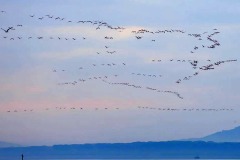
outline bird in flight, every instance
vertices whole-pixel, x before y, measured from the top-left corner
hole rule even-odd
[[[9,28],[5,30],[6,29],[0,28],[6,33],[7,33],[11,30],[16,30],[12,27],[9,27]]]

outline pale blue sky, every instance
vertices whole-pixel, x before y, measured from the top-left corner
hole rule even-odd
[[[6,1],[0,0],[0,9],[7,13],[0,13],[1,28],[7,28],[12,25],[16,30],[6,33],[0,30],[0,76],[0,141],[5,141],[27,145],[44,145],[72,143],[122,142],[143,141],[156,141],[200,137],[219,130],[232,128],[240,124],[239,109],[240,90],[239,55],[240,2],[236,0],[225,1],[221,0],[207,0],[199,1],[193,0],[173,1],[135,0],[99,0],[85,1],[81,0],[63,1],[56,0],[28,1]],[[148,90],[116,85],[109,85],[98,79],[72,85],[59,86],[58,83],[107,75],[110,82],[126,82],[137,85],[152,87],[161,90],[169,90],[179,92],[184,99],[180,99],[175,95],[155,92]],[[237,62],[225,63],[210,71],[200,71],[198,76],[179,84],[175,83],[178,79],[196,73],[189,63],[169,62],[170,59],[199,60],[199,67],[208,64],[206,60],[210,59],[213,62],[232,59],[237,59]],[[231,108],[235,111],[209,112],[173,112],[137,109],[137,106],[176,108]],[[178,33],[166,34],[143,34],[142,40],[137,40],[131,31],[142,28],[154,31],[169,29],[179,29],[186,32],[182,34]],[[75,23],[80,20],[98,20],[106,22],[114,27],[120,26],[126,28],[121,32],[110,30],[103,27],[99,30],[95,30],[96,26]],[[222,45],[213,49],[201,48],[193,54],[190,53],[194,46],[209,45],[213,44],[205,39],[207,35],[214,32],[215,27],[219,33],[212,38],[217,39]],[[59,111],[54,107],[83,107],[85,111],[75,110]],[[201,41],[186,35],[193,33],[201,34],[208,31]],[[163,75],[158,78],[131,75],[137,73]],[[65,17],[64,21],[54,20],[47,18],[46,13],[55,17]],[[57,40],[57,37],[77,38],[76,41]],[[104,64],[114,63],[118,65],[112,67],[102,66]],[[154,63],[151,59],[161,59],[162,63]],[[105,40],[104,36],[112,36],[114,40]],[[116,51],[114,55],[107,54],[106,51]],[[24,109],[29,110],[34,109],[32,113],[25,113]],[[17,113],[7,113],[8,110],[13,111],[18,109]],[[36,38],[43,36],[43,41]],[[23,27],[16,27],[20,23]],[[39,21],[40,16],[45,18]],[[66,19],[73,22],[67,23]],[[32,19],[29,15],[35,15]],[[16,37],[22,37],[21,41]],[[53,41],[48,37],[54,37]],[[95,52],[101,52],[100,56]],[[97,64],[96,68],[91,64]],[[66,72],[60,72],[63,68]],[[86,36],[86,40],[81,39]],[[14,41],[9,39],[14,37]],[[104,48],[109,45],[109,49]],[[126,66],[121,64],[126,62]],[[83,66],[83,70],[78,69]],[[44,110],[49,107],[49,111]],[[96,106],[99,110],[95,111]],[[55,68],[57,72],[53,72]]]

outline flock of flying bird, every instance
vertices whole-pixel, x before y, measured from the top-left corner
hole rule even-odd
[[[199,75],[200,72],[205,71],[212,70],[219,66],[221,64],[225,63],[236,62],[237,60],[238,59],[231,60],[219,61],[206,65],[199,67],[198,68],[199,60],[183,60],[177,59],[179,60],[170,59],[169,62],[187,62],[191,65],[193,69],[197,70],[192,75],[186,76],[183,78],[176,81],[177,84],[180,84],[182,81],[189,80],[195,76]],[[84,78],[79,78],[78,80],[74,80],[74,81],[58,83],[58,85],[75,85],[79,82],[85,82],[89,80],[98,80],[96,79],[106,80],[106,79],[111,76],[105,75],[101,76],[96,76]],[[147,77],[157,78],[161,78],[164,76],[162,75],[153,74],[141,73],[136,73],[132,72],[131,75]],[[106,63],[108,64],[103,63],[101,64],[92,64],[92,67],[106,66],[110,67],[113,66],[126,65],[126,63],[119,64],[113,63]],[[135,85],[131,84],[133,85],[128,85],[126,86],[131,86],[135,88],[144,88],[143,86],[139,86]],[[163,60],[157,60],[153,59],[152,62],[163,62]],[[88,67],[79,67],[80,70],[85,69],[90,67],[90,66]],[[60,69],[59,71],[63,72],[67,71],[65,69]],[[59,70],[54,69],[53,72],[57,72]],[[117,83],[107,82],[110,84],[115,84]],[[123,85],[127,83],[119,83],[118,85],[122,84]],[[212,61],[208,59],[207,62],[211,62]],[[116,77],[119,75],[115,74],[114,77]],[[179,98],[181,97],[181,99],[182,99],[181,95]],[[158,90],[156,89],[155,89],[153,90]],[[104,82],[106,82],[105,80]],[[147,88],[146,86],[145,88]]]
[[[175,82],[179,84],[184,80],[189,80],[194,76],[200,75],[199,74],[199,72],[202,71],[214,70],[215,68],[216,67],[220,65],[221,64],[225,63],[236,62],[237,60],[237,59],[221,61],[219,61],[206,65],[204,65],[200,67],[198,67],[198,65],[200,61],[198,60],[188,60],[182,59],[184,60],[180,59],[175,60],[173,59],[168,60],[171,62],[181,62],[183,63],[188,62],[191,66],[193,69],[198,70],[193,73],[193,74],[189,76],[188,76],[183,77],[185,78],[179,79]],[[153,59],[152,62],[164,62],[160,59]],[[145,74],[142,74],[138,73],[137,75],[141,75],[148,76]],[[212,61],[208,59],[209,60],[205,60],[210,63]],[[153,75],[154,77],[157,77],[157,75]],[[161,77],[162,77],[162,75],[158,75]],[[153,76],[151,75],[147,75],[149,76]]]
[[[213,49],[221,45],[218,40],[214,39],[214,36],[220,33],[217,29],[213,29],[211,32],[195,33],[187,33],[186,31],[178,29],[169,29],[153,31],[143,28],[141,29],[131,31],[133,37],[139,40],[143,39],[145,34],[157,35],[158,34],[183,34],[187,36],[192,37],[196,39],[200,42],[207,40],[208,44],[204,43],[199,44],[194,46],[190,53],[195,53],[201,48]],[[100,80],[105,83],[111,85],[117,85],[129,87],[139,89],[144,89],[161,93],[167,93],[172,94],[176,96],[181,99],[184,99],[178,92],[174,91],[166,90],[162,90],[152,87],[137,85],[127,82],[114,82],[108,81],[108,77],[117,77],[120,75],[117,74],[113,75],[94,76],[86,78],[80,78],[76,80],[68,82],[62,82],[57,85],[75,85],[81,82],[85,82],[91,80]],[[124,32],[128,28],[118,26],[114,27],[106,22],[102,21],[80,20],[77,21],[69,20],[63,17],[51,15],[38,16],[34,15],[29,15],[29,17],[38,21],[51,20],[57,22],[65,23],[70,24],[86,24],[94,26],[96,30],[101,30],[102,27],[112,30],[120,32]],[[49,39],[52,40],[61,40],[70,41],[85,40],[89,37],[59,37],[29,36],[25,37],[21,36],[16,36],[14,37],[6,35],[18,29],[18,27],[22,27],[25,25],[19,24],[15,26],[11,26],[4,28],[3,26],[1,29],[5,35],[1,38],[8,40],[25,40],[23,39],[32,40],[34,39],[39,40]],[[219,61],[206,65],[199,67],[198,68],[199,60],[191,60],[179,59],[175,60],[170,58],[169,62],[188,62],[195,71],[192,75],[182,78],[178,79],[175,83],[179,84],[185,80],[189,80],[193,77],[198,75],[202,71],[212,70],[221,64],[229,62],[233,62],[237,61],[236,59],[232,60]],[[233,109],[202,109],[198,108],[190,109],[156,108],[146,107],[137,107],[140,109],[155,109],[165,111],[228,111]],[[110,62],[112,63],[92,64],[87,67],[79,67],[78,69],[80,70],[92,67],[107,66],[107,67],[118,66],[127,66],[126,62],[118,63],[114,63]],[[162,78],[164,76],[160,74],[153,74],[133,72],[130,74],[136,76],[141,76],[158,78]],[[105,52],[109,54],[113,54],[117,53],[117,50],[113,50],[110,46],[106,45],[103,48],[107,49]],[[107,36],[107,35],[102,38],[108,40],[113,40],[118,37]],[[161,63],[164,61],[160,59],[152,59],[152,63]],[[68,71],[65,69],[53,69],[53,72],[63,72]],[[151,42],[156,42],[156,39],[151,39]],[[102,54],[103,52],[98,51],[96,54]],[[2,14],[6,14],[6,11],[1,11]],[[66,108],[62,108],[57,107],[56,109],[68,109]],[[210,63],[212,60],[205,60]],[[12,111],[7,112],[17,112],[17,110]],[[24,110],[25,112],[34,110]],[[72,107],[72,110],[77,108]]]
[[[28,40],[32,40],[34,39],[39,40],[43,40],[47,39],[52,40],[59,40],[72,41],[81,40],[85,40],[88,38],[86,37],[63,37],[59,36],[57,37],[49,36],[51,37],[38,36],[34,36],[22,37],[24,36],[9,37],[5,35],[1,37],[3,38],[1,39],[7,39],[11,41],[18,40],[24,40],[24,39]],[[199,49],[202,48],[212,48],[212,49],[218,46],[220,46],[220,43],[216,40],[211,37],[215,35],[221,32],[214,32],[207,36],[207,40],[213,43],[214,44],[208,45],[201,44],[200,46],[194,46],[192,51],[189,52],[194,53]],[[5,28],[1,28],[2,31],[4,31],[4,33],[8,33],[11,31],[17,30],[15,28],[11,26],[12,27]],[[169,31],[166,33],[173,33],[179,30],[176,30],[170,29],[172,30],[157,31],[152,34],[157,33],[165,33],[165,31]],[[103,38],[107,40],[112,40],[115,38],[108,36],[104,36]],[[188,36],[192,36],[196,38],[196,36],[197,35],[201,37],[202,37],[202,34],[192,34],[188,34]],[[137,40],[138,39],[139,40],[143,38],[143,36],[135,36]],[[132,33],[138,34],[143,32],[132,31]],[[112,54],[116,52],[117,51],[110,51],[108,52]],[[17,25],[17,27],[21,27],[24,25]],[[150,41],[154,42],[157,40],[153,39]],[[179,33],[184,33],[186,33],[182,31],[182,32],[179,31]],[[198,40],[202,40],[202,38],[198,38]],[[145,33],[152,33],[151,31]],[[100,54],[99,52],[96,53]],[[111,26],[110,29],[112,29]],[[204,33],[206,33],[205,31]],[[196,35],[194,36],[192,35]]]
[[[82,111],[91,109],[88,107],[84,108],[85,107],[56,107],[54,108],[46,108],[42,110],[27,109],[23,109],[19,110],[21,109],[16,110],[18,109],[12,110],[8,110],[7,113],[24,113],[22,112],[27,113],[32,112],[47,111],[56,111],[67,110],[72,111],[70,110],[74,111],[72,110],[76,111],[77,110]],[[97,107],[93,108],[92,109],[96,111],[99,110],[118,110],[121,108],[115,107],[116,108],[110,107],[105,107],[103,108]]]
[[[139,106],[136,108],[141,109],[152,110],[167,111],[190,111],[188,112],[195,111],[208,111],[206,112],[213,111],[217,112],[222,111],[234,111],[234,109],[226,108],[217,108],[219,109],[211,108],[169,108],[155,107]]]
[[[124,62],[120,63],[116,63],[110,62],[112,63],[105,63],[97,64],[95,63],[90,65],[86,67],[82,67],[82,66],[78,68],[80,70],[87,69],[95,67],[109,67],[120,66],[124,66],[128,65]],[[53,72],[58,72],[59,71],[63,72],[67,70],[66,69],[62,69],[56,70],[58,69],[54,69]]]
[[[48,19],[57,21],[61,21],[69,23],[78,23],[87,24],[91,24],[95,26],[96,26],[96,30],[101,29],[101,27],[107,27],[109,29],[115,30],[119,30],[120,32],[126,28],[121,27],[117,26],[119,27],[113,27],[106,22],[100,21],[93,21],[89,20],[85,21],[86,20],[80,20],[76,21],[68,20],[65,18],[57,16],[51,15],[47,14],[49,15],[46,15],[41,17],[37,17],[34,15],[30,15],[31,18],[37,18],[38,20],[42,20],[47,18]]]
[[[131,31],[135,36],[135,38],[139,40],[144,38],[143,34],[167,34],[167,33],[171,34],[176,33],[185,34],[188,36],[192,37],[197,38],[197,40],[201,41],[205,39],[210,42],[212,43],[207,45],[205,44],[201,44],[197,46],[194,46],[192,51],[189,52],[194,53],[201,47],[204,48],[215,48],[221,44],[216,40],[212,37],[220,33],[217,29],[213,29],[214,32],[210,32],[210,33],[206,32],[200,33],[188,33],[185,31],[178,29],[168,29],[162,30],[152,31],[145,29],[138,29],[140,30],[135,30]],[[105,27],[109,29],[121,32],[123,32],[126,28],[118,26],[116,27],[111,26],[111,25],[106,22],[102,21],[81,20],[73,21],[59,16],[49,15],[49,14],[42,16],[38,17],[33,14],[34,15],[30,15],[31,18],[35,18],[40,21],[47,19],[48,20],[58,21],[64,23],[86,24],[90,24],[91,25],[96,26],[96,30],[100,30],[102,28],[100,27]],[[20,36],[12,37],[7,37],[6,35],[1,38],[12,40],[34,39],[42,40],[45,39],[55,40],[53,39],[60,40],[66,40],[66,41],[70,40],[74,41],[79,39],[80,40],[84,40],[88,37],[51,37],[38,36],[36,37],[32,36],[24,37]],[[6,33],[8,33],[13,30],[14,31],[15,29],[12,25],[11,27],[5,28],[0,28]],[[111,40],[115,38],[111,36],[105,36],[104,39]],[[107,53],[113,54],[117,51],[109,51]],[[18,23],[17,27],[22,27],[23,25]],[[156,40],[157,39],[153,39],[150,41],[155,42]],[[6,13],[6,11],[2,11],[2,13]],[[97,54],[101,54],[98,51]]]
[[[213,67],[216,67],[220,65],[221,64],[226,63],[235,62],[238,60],[236,59],[232,60],[219,61],[206,65],[204,65],[200,67],[198,67],[198,70],[200,71],[197,71],[193,74],[189,76],[185,76],[184,78],[180,79],[179,79],[175,82],[178,83],[178,84],[182,82],[184,80],[189,80],[194,76],[200,75],[199,74],[199,72],[202,71],[206,71],[216,69]],[[197,69],[197,67],[198,61],[194,60],[196,61],[190,62],[194,67],[192,68]]]
[[[169,93],[174,95],[181,99],[183,99],[183,98],[179,93],[175,91],[165,90],[159,90],[159,89],[146,86],[145,88],[145,86],[137,85],[126,82],[110,82],[103,79],[102,81],[105,83],[109,84],[110,85],[118,85],[130,87],[141,89],[146,89],[152,91],[154,91],[160,93]]]
[[[8,110],[7,113],[26,113],[40,111],[58,111],[65,110],[74,111],[72,110],[79,111],[83,111],[96,110],[94,111],[103,110],[119,110],[122,108],[116,107],[102,107],[104,108],[96,107],[92,108],[86,107],[57,107],[53,108],[46,108],[42,110],[27,109],[15,110]],[[139,106],[135,107],[138,109],[151,110],[155,110],[169,112],[174,112],[179,111],[190,112],[194,111],[211,112],[230,111],[234,111],[234,109],[228,108],[217,108],[219,109],[213,108],[181,108],[157,107]]]

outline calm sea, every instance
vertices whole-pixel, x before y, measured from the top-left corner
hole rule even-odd
[[[195,159],[43,159],[46,160],[197,160]],[[240,159],[202,159],[205,160],[240,160]],[[40,159],[33,159],[36,160],[42,160]]]

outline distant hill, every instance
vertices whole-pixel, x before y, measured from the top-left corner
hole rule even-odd
[[[204,137],[202,138],[187,139],[187,141],[205,141],[222,142],[240,142],[240,126],[238,127],[237,127],[233,129],[229,130],[225,130],[218,132],[215,133]]]
[[[202,159],[240,159],[240,143],[226,143],[204,142],[195,142],[173,141],[168,142],[145,142],[125,143],[103,144],[86,144],[66,145],[44,146],[27,147],[5,148],[0,148],[0,160],[8,160],[19,159],[20,155],[23,153],[26,159],[91,159],[192,159],[195,157],[199,157]]]
[[[21,146],[16,144],[5,142],[0,141],[0,148],[13,147],[18,147]]]

